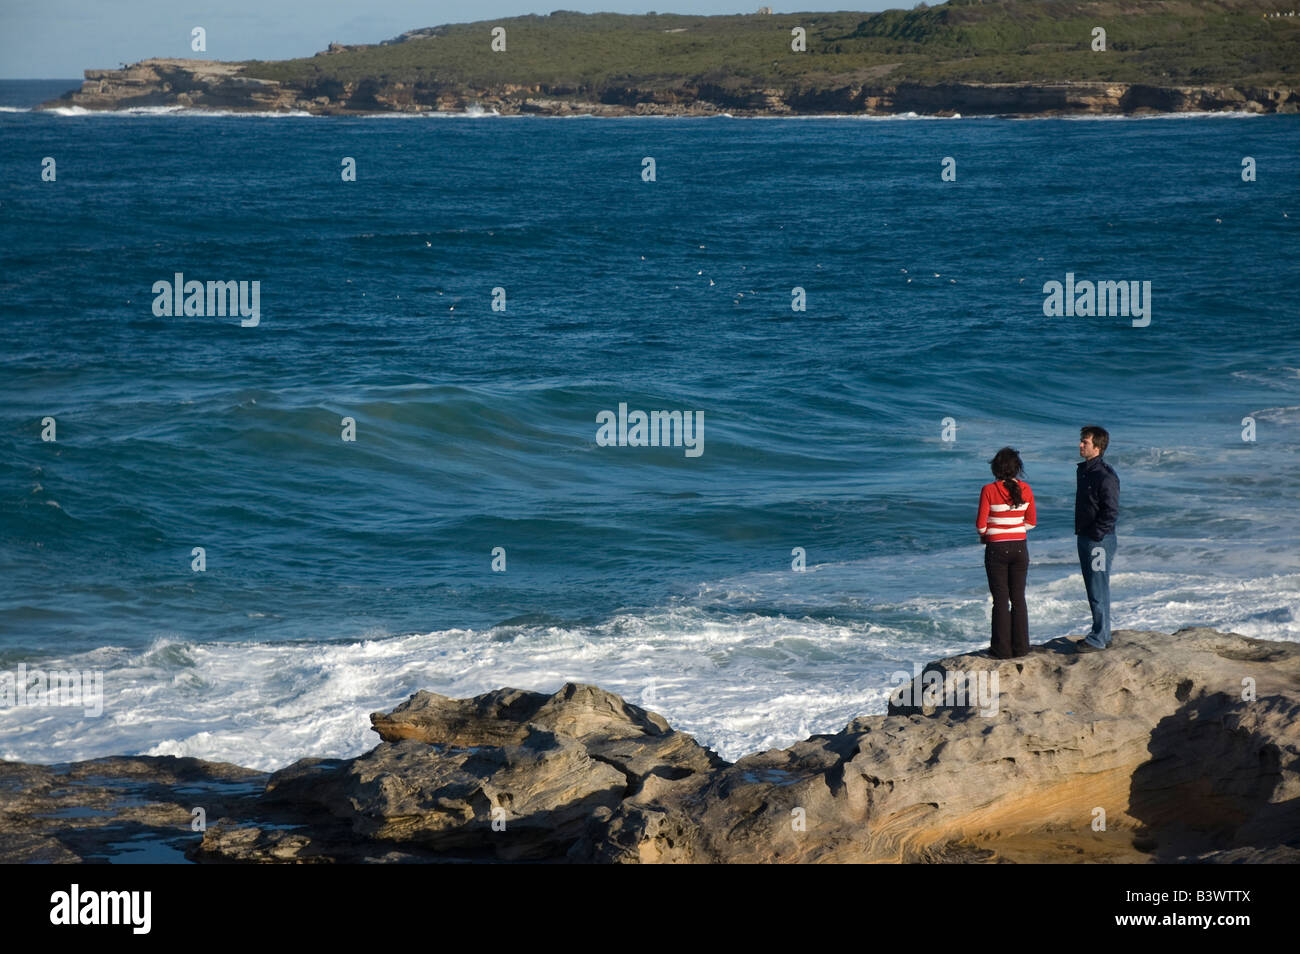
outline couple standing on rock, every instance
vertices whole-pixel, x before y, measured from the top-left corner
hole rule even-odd
[[[995,481],[982,487],[976,528],[985,547],[985,568],[993,600],[991,654],[996,658],[1022,657],[1029,652],[1028,625],[1025,586],[1028,566],[1027,531],[1034,528],[1037,519],[1032,490],[1022,479],[1023,466],[1017,450],[1004,446],[990,462]],[[1109,574],[1116,550],[1115,528],[1118,515],[1119,480],[1114,470],[1101,458],[1110,440],[1106,429],[1088,425],[1080,430],[1079,453],[1085,459],[1078,465],[1075,522],[1079,560],[1092,616],[1091,632],[1073,645],[1079,654],[1107,649],[1111,641]]]

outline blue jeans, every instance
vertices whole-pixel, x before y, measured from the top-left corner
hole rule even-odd
[[[1115,533],[1111,532],[1098,541],[1082,535],[1077,537],[1079,559],[1092,615],[1092,628],[1086,639],[1090,644],[1099,648],[1107,648],[1111,641],[1110,587],[1109,579],[1116,551],[1117,541]]]

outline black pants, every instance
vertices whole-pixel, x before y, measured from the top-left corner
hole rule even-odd
[[[1029,561],[1026,541],[1002,541],[985,544],[985,565],[990,591],[993,597],[991,653],[994,657],[1003,658],[1026,655],[1029,650],[1027,609],[1025,598],[1025,588]]]

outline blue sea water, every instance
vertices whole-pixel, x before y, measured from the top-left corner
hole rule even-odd
[[[504,685],[550,691],[569,680],[595,683],[651,708],[731,758],[883,711],[892,673],[938,656],[987,646],[989,602],[973,517],[990,456],[1005,443],[1020,449],[1039,505],[1029,582],[1031,641],[1084,632],[1089,620],[1071,532],[1078,427],[1105,425],[1123,489],[1113,587],[1117,627],[1167,630],[1200,623],[1271,639],[1300,640],[1300,305],[1300,117],[1203,116],[1121,120],[346,118],[30,112],[32,90],[0,82],[0,668],[103,669],[105,712],[0,707],[0,758],[47,762],[120,753],[185,754],[272,769],[302,756],[353,756],[376,742],[366,717],[422,688],[460,697]],[[179,272],[188,279],[261,281],[261,318],[154,316],[152,285]],[[1081,279],[1151,281],[1151,325],[1120,317],[1045,317],[1043,284]],[[596,415],[619,408],[703,412],[703,448],[598,446]],[[942,158],[956,158],[957,182],[940,181]],[[356,159],[357,182],[341,181],[342,157]],[[1242,182],[1242,157],[1256,159],[1258,181]],[[807,311],[791,311],[793,287],[806,289]],[[657,182],[640,178],[645,156],[656,159]],[[57,181],[40,178],[45,156],[57,160]],[[43,418],[56,419],[57,441],[41,440]],[[341,440],[343,417],[356,420],[356,442]],[[807,572],[791,571],[795,547],[806,550]],[[193,547],[205,548],[206,571],[191,569]],[[506,289],[506,311],[492,310],[493,288]]]

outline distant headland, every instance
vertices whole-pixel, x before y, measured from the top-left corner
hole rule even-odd
[[[335,44],[311,57],[279,61],[225,62],[201,59],[152,58],[118,69],[87,69],[82,87],[40,107],[103,110],[161,107],[332,115],[485,111],[504,115],[695,116],[895,115],[1114,115],[1198,111],[1298,113],[1300,101],[1293,88],[1300,65],[1300,19],[1270,0],[1072,2],[1068,0],[953,0],[906,11],[771,14],[766,7],[753,14],[728,16],[584,14],[568,11],[417,29],[372,46]]]

